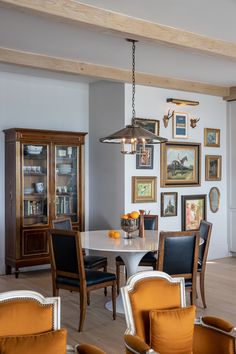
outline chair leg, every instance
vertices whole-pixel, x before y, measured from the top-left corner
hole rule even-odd
[[[204,287],[205,281],[205,274],[206,273],[202,272],[200,274],[200,290],[202,301],[204,308],[208,307],[206,306],[205,293],[205,285]]]
[[[116,283],[114,282],[112,286],[112,300],[113,314],[113,318],[115,321],[116,317]]]
[[[79,327],[78,331],[81,332],[83,328],[84,323],[86,315],[87,301],[87,296],[82,294],[82,291],[80,294],[80,314]]]
[[[119,295],[120,289],[120,265],[118,264],[116,264],[116,271],[117,285],[117,295]]]
[[[53,296],[58,296],[59,294],[59,289],[57,288],[55,283],[53,281]]]
[[[89,307],[90,303],[90,292],[87,292],[87,304]]]
[[[107,296],[107,287],[105,287],[104,290],[104,295]],[[106,266],[105,264],[104,269],[104,270],[102,271],[107,272],[107,264]]]

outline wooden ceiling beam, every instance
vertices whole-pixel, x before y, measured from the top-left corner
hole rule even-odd
[[[109,80],[126,83],[132,83],[132,76],[130,71],[113,67],[99,65],[62,58],[54,57],[28,52],[19,51],[0,47],[0,63],[13,64],[25,67],[47,70],[52,72],[56,72],[77,75],[81,75],[100,79]],[[183,80],[167,77],[161,77],[149,74],[138,72],[136,72],[136,83],[141,85],[180,90],[190,92],[200,93],[224,97],[229,95],[229,89],[225,87],[198,82]]]
[[[227,96],[223,97],[224,100],[229,101],[236,101],[236,87],[234,86],[235,87],[230,87],[229,90],[229,94]]]
[[[100,31],[107,34],[108,33],[126,38],[131,38],[146,41],[157,42],[177,47],[218,55],[232,59],[236,59],[236,44],[212,38],[167,26],[132,17],[122,14],[73,1],[69,0],[0,0],[0,6],[12,8],[33,14],[38,14],[53,17],[64,22],[82,25],[89,28]]]

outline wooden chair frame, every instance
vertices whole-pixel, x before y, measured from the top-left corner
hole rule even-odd
[[[76,231],[70,231],[51,229],[49,232],[49,246],[51,262],[52,272],[53,295],[58,296],[60,288],[65,289],[70,291],[74,291],[79,292],[80,296],[80,311],[79,332],[82,331],[85,319],[86,314],[87,302],[88,304],[87,294],[91,291],[112,286],[112,295],[113,315],[113,319],[117,318],[116,317],[116,280],[112,281],[105,281],[98,284],[88,286],[86,283],[86,277],[83,259],[82,248],[81,241],[80,232]],[[75,238],[76,249],[77,263],[78,273],[73,273],[65,271],[61,271],[57,269],[56,264],[54,252],[52,239],[53,235],[71,237]],[[67,277],[68,278],[77,279],[81,282],[79,287],[75,286],[62,284],[58,285],[56,281],[57,276]]]
[[[196,288],[197,266],[198,262],[199,242],[200,238],[199,233],[198,231],[182,231],[180,232],[160,232],[159,241],[159,254],[157,264],[157,270],[162,271],[164,271],[164,262],[165,246],[165,242],[166,238],[174,237],[178,237],[195,236],[194,256],[193,265],[193,269],[192,273],[176,274],[169,274],[173,277],[182,277],[185,279],[191,279],[192,281],[192,285],[190,289],[189,287],[190,293],[191,304],[195,304],[196,298]]]

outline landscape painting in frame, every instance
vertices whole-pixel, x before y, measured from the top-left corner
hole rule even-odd
[[[139,126],[144,129],[145,129],[154,134],[159,136],[160,126],[160,122],[159,120],[151,119],[139,118],[135,118],[134,120],[134,124]]]
[[[170,142],[165,142],[167,143],[161,144],[161,187],[167,187],[196,186],[200,185],[200,181],[201,151],[201,144],[199,143]]]
[[[181,198],[182,214],[182,229],[183,231],[194,230],[198,230],[200,225],[201,220],[206,220],[206,195],[191,195],[187,196],[182,196]]]
[[[180,113],[174,112],[173,121],[173,138],[187,138],[188,136],[187,132],[188,122],[188,114],[184,113]]]
[[[220,129],[208,128],[204,128],[204,145],[210,147],[220,147]]]
[[[161,216],[164,217],[177,216],[177,209],[178,193],[176,192],[162,192],[161,195]]]

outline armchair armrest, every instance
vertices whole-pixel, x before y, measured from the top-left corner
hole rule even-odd
[[[208,316],[204,316],[206,317],[202,317],[202,319],[201,319],[203,324],[229,333],[234,331],[234,327],[231,323],[220,318]]]
[[[134,335],[127,334],[124,336],[125,346],[127,350],[127,353],[142,354],[159,354],[156,352],[146,343],[139,337]]]
[[[74,353],[83,354],[105,354],[107,353],[97,347],[93,345],[87,344],[80,344],[76,345]]]

